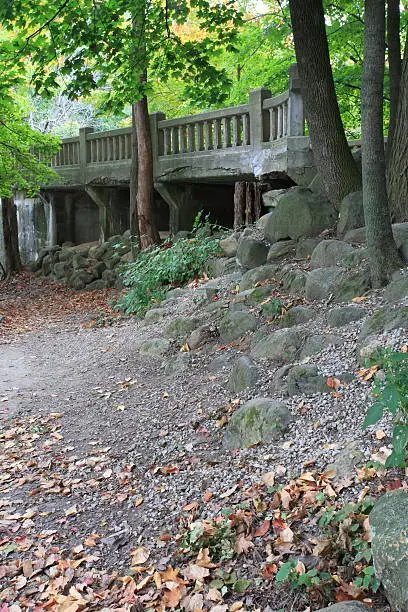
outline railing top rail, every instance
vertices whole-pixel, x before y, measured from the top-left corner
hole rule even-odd
[[[270,98],[265,99],[263,102],[263,109],[265,110],[279,106],[283,103],[286,102],[289,98],[289,91],[286,91],[281,94],[277,96]]]
[[[114,129],[113,130],[97,132],[91,132],[86,135],[86,140],[94,140],[99,138],[110,137],[116,136],[124,134],[128,134],[132,132],[132,128],[130,125],[130,127]]]
[[[62,144],[77,143],[79,143],[79,136],[75,136],[77,137],[70,137],[61,139]]]
[[[242,105],[220,109],[215,111],[210,111],[203,113],[192,115],[171,119],[162,120],[158,122],[158,127],[161,129],[165,128],[191,124],[213,119],[221,119],[225,117],[233,116],[238,114],[249,113],[250,108],[249,104]]]

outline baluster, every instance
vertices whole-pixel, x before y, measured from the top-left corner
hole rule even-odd
[[[189,152],[193,152],[196,150],[195,145],[196,147],[195,138],[195,124],[188,124],[187,128],[188,146],[188,150]]]
[[[220,119],[215,119],[214,122],[214,149],[218,149],[222,148],[222,136],[221,123]]]
[[[95,140],[96,144],[96,162],[100,162],[102,157],[101,144],[101,139],[99,138]]]
[[[131,156],[131,134],[124,134],[123,145],[124,146],[123,157],[125,159],[129,159]]]
[[[232,146],[235,147],[239,146],[243,143],[241,141],[240,130],[240,123],[239,118],[237,115],[233,115],[231,119],[232,127]]]
[[[271,108],[269,109],[270,129],[270,141],[272,141],[276,140],[276,117],[275,108]]]
[[[286,100],[283,105],[283,119],[282,136],[287,136],[288,132],[287,125],[288,127],[288,120],[287,122],[288,114],[288,103]]]
[[[163,128],[163,146],[164,152],[163,150],[164,155],[168,155],[169,153],[170,144],[169,135],[169,129],[167,128]]]
[[[208,120],[204,121],[204,150],[209,150],[213,149],[212,127],[212,122],[211,120]]]
[[[178,126],[176,126],[171,128],[172,142],[172,153],[174,154],[178,154],[180,150],[179,141],[179,131]]]
[[[222,121],[223,131],[223,148],[227,148],[231,146],[231,123],[229,118],[228,117],[224,117],[221,121]]]
[[[117,141],[118,137],[113,135],[111,145],[112,145],[111,154],[111,158],[112,160],[116,160],[118,159],[117,154]]]
[[[277,129],[277,137],[278,139],[282,137],[283,116],[282,106],[283,105],[279,105],[278,108],[278,117],[277,124],[278,122]]]
[[[184,125],[180,125],[179,128],[179,139],[180,153],[186,153],[187,151],[187,135],[186,126]]]
[[[246,113],[242,115],[243,131],[243,144],[245,145],[249,145],[250,143],[250,123],[249,114]]]
[[[197,150],[200,151],[204,150],[204,127],[203,122],[198,122],[196,123],[197,133]]]

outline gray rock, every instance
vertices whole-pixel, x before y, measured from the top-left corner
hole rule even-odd
[[[239,263],[243,268],[250,269],[256,268],[266,263],[268,251],[268,247],[266,243],[251,237],[241,237],[238,243],[237,252],[237,259]]]
[[[339,210],[339,218],[337,226],[337,236],[342,237],[350,230],[363,227],[365,223],[364,216],[362,191],[357,191],[349,194],[342,200]]]
[[[408,238],[408,222],[392,224],[393,233],[397,248],[401,248],[405,243]],[[344,237],[345,241],[350,243],[361,244],[366,242],[366,227],[361,227],[356,229],[348,231]]]
[[[287,311],[281,319],[280,322],[281,327],[290,327],[304,323],[313,319],[317,316],[313,309],[309,307],[299,306],[294,306]]]
[[[369,520],[373,538],[372,543],[373,560],[377,578],[381,580],[391,607],[402,612],[408,611],[408,494],[406,490],[400,489],[387,493],[379,498],[370,514]]]
[[[170,346],[170,341],[164,338],[157,337],[149,339],[141,343],[139,347],[139,353],[150,356],[162,356],[166,353]]]
[[[275,361],[284,363],[293,362],[296,358],[301,347],[305,336],[304,332],[294,328],[290,328],[275,331],[270,333],[254,344],[251,348],[251,354],[255,359],[260,358],[270,359]]]
[[[289,266],[282,268],[281,272],[281,276],[282,288],[287,291],[293,293],[299,294],[303,294],[305,291],[308,273],[303,270]]]
[[[238,339],[246,333],[256,328],[257,320],[254,315],[244,310],[229,311],[229,309],[219,323],[219,331],[222,342],[228,343]]]
[[[238,242],[236,235],[233,234],[219,241],[220,247],[226,257],[235,257],[237,252]]]
[[[260,228],[260,229],[264,230],[265,226],[268,221],[268,220],[272,214],[273,213],[267,213],[259,218],[256,222],[256,227]]]
[[[311,271],[307,276],[305,288],[305,298],[311,301],[315,300],[319,300],[327,298],[334,293],[336,286],[340,279],[342,273],[341,269],[334,267],[328,268],[319,268]]]
[[[317,612],[375,612],[375,609],[357,601],[347,601],[338,603],[328,607],[318,610]]]
[[[227,427],[224,441],[226,447],[232,449],[245,447],[262,442],[266,443],[274,440],[278,440],[286,430],[293,417],[287,408],[284,404],[267,398],[256,398],[251,400],[238,409],[233,415]]]
[[[108,284],[108,286],[113,286],[115,283],[117,279],[117,273],[113,270],[107,269],[103,271],[102,275],[102,279],[106,281]]]
[[[367,264],[369,259],[368,252],[367,248],[355,248],[352,252],[344,256],[342,263],[343,267],[348,269],[355,268],[359,266],[363,263]]]
[[[271,294],[273,288],[269,285],[262,286],[256,287],[254,289],[239,293],[235,297],[238,302],[240,299],[240,294],[244,299],[244,301],[249,304],[258,304],[264,300],[268,296]],[[246,294],[244,297],[242,294]]]
[[[127,264],[128,263],[132,263],[134,260],[133,255],[131,251],[128,251],[128,252],[121,255],[120,259],[121,263]]]
[[[279,241],[273,244],[270,248],[268,252],[267,259],[268,262],[283,258],[289,255],[293,255],[295,252],[296,244],[296,240],[285,240],[283,241]]]
[[[233,355],[229,354],[223,353],[212,360],[209,365],[209,371],[214,373],[218,373],[228,368]]]
[[[240,290],[242,291],[251,288],[258,283],[268,280],[273,281],[277,275],[279,271],[279,266],[275,265],[265,265],[249,270],[244,274],[240,283]]]
[[[314,193],[309,189],[302,187],[292,187],[279,197],[278,203],[271,217],[265,225],[265,236],[271,242],[290,238],[296,240],[302,237],[316,236],[326,229],[333,226],[337,218],[337,214],[330,202],[323,196]]]
[[[277,369],[274,375],[270,385],[270,389],[271,394],[286,395],[288,394],[287,387],[287,376],[292,366],[289,363]]]
[[[100,278],[102,277],[102,273],[105,271],[106,267],[105,263],[101,261],[93,260],[94,261],[90,260],[90,266],[91,272],[96,278]]]
[[[229,379],[229,388],[234,393],[238,393],[244,390],[244,389],[254,387],[259,378],[259,370],[254,361],[248,356],[245,355],[240,357],[234,362]]]
[[[317,354],[326,349],[332,346],[339,346],[344,343],[344,339],[338,336],[331,334],[315,334],[308,337],[307,338],[303,347],[300,354],[300,359],[304,359],[312,355]]]
[[[316,393],[330,392],[330,389],[327,385],[327,378],[319,373],[317,367],[313,365],[295,365],[288,371],[286,383],[288,395],[299,395],[301,394],[308,395]]]
[[[217,278],[226,274],[228,274],[234,271],[236,267],[236,261],[235,257],[230,258],[210,257],[205,264],[205,270],[209,277],[213,278]]]
[[[296,259],[305,259],[311,256],[313,252],[317,245],[321,242],[321,238],[305,238],[300,240],[297,244],[296,253]]]
[[[389,302],[396,302],[400,301],[408,296],[408,276],[407,276],[394,280],[386,287],[384,295],[385,299]]]
[[[65,277],[67,274],[68,267],[66,263],[65,262],[62,262],[54,264],[53,272],[57,279],[61,279]]]
[[[184,341],[193,330],[199,326],[200,320],[194,317],[174,317],[166,326],[164,332],[165,337]]]
[[[355,476],[355,467],[364,460],[364,453],[361,449],[361,441],[357,440],[354,440],[347,443],[337,455],[333,463],[327,466],[327,470],[335,470],[336,474],[334,481],[337,486],[348,481]]]
[[[108,283],[102,279],[96,279],[85,286],[85,289],[90,291],[97,290],[103,290],[107,288],[108,287]]]
[[[70,260],[73,258],[74,254],[73,250],[72,250],[68,248],[64,248],[58,253],[59,261],[60,262],[65,262]]]
[[[106,266],[106,268],[110,269],[114,269],[116,267],[121,264],[121,259],[120,255],[116,254],[112,254],[109,258],[104,256],[103,260]]]
[[[206,324],[199,327],[192,332],[187,339],[187,343],[190,349],[194,350],[203,345],[213,340],[217,337],[217,331],[215,326],[210,324]]]
[[[365,295],[371,289],[371,280],[368,268],[355,271],[347,271],[343,272],[342,276],[335,289],[333,298],[335,302],[340,302],[349,301],[356,297]]]
[[[351,322],[359,320],[367,315],[368,311],[363,307],[356,304],[352,304],[347,306],[337,307],[329,311],[327,315],[327,321],[329,326],[337,328],[345,325]]]
[[[91,283],[94,279],[92,275],[82,270],[78,270],[73,273],[69,279],[69,284],[73,289],[80,290],[84,288],[87,284]]]
[[[365,321],[359,336],[359,342],[369,336],[387,333],[394,329],[401,328],[406,330],[408,327],[408,307],[397,307],[392,309],[388,306],[379,309]]]
[[[174,356],[169,357],[165,364],[164,370],[166,375],[173,376],[178,375],[188,370],[190,366],[191,362],[191,358],[190,353],[186,352],[184,353],[180,353]]]
[[[331,267],[338,265],[342,266],[342,262],[345,257],[352,254],[355,249],[348,243],[337,240],[324,240],[318,244],[312,254],[310,265],[312,269]]]
[[[72,265],[74,269],[83,269],[87,268],[88,264],[88,259],[87,259],[80,254],[76,253],[73,256],[72,261]]]
[[[383,346],[383,342],[378,337],[374,336],[368,336],[358,343],[357,350],[357,354],[360,365],[364,365],[368,359],[372,359],[375,355]]]
[[[270,209],[275,209],[278,204],[280,196],[282,196],[288,190],[284,189],[274,189],[276,190],[271,190],[263,193],[262,198],[264,206]]]
[[[156,323],[164,318],[166,311],[164,308],[153,308],[149,310],[148,310],[145,315],[145,321],[150,324]]]

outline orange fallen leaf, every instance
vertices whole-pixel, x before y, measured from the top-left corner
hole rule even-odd
[[[255,537],[263,537],[269,531],[271,522],[268,518],[259,525],[254,534]]]

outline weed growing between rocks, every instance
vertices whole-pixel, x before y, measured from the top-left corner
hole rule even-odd
[[[122,274],[123,284],[129,289],[119,302],[118,307],[126,314],[135,314],[142,317],[147,310],[163,300],[165,295],[168,290],[177,286],[181,286],[198,277],[203,273],[205,263],[209,257],[219,254],[219,239],[211,235],[205,236],[203,229],[207,228],[211,234],[211,225],[207,222],[203,225],[195,224],[192,238],[179,239],[175,242],[167,241],[155,248],[141,252],[135,262],[126,265]]]
[[[375,355],[375,365],[368,369],[371,373],[373,369],[376,373],[373,386],[374,401],[367,412],[364,423],[365,427],[376,424],[383,416],[384,412],[391,413],[394,422],[392,443],[393,450],[386,463],[386,467],[404,467],[406,462],[408,437],[408,352],[396,352],[389,349],[383,349]]]

